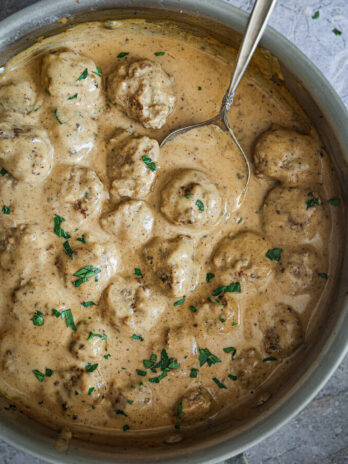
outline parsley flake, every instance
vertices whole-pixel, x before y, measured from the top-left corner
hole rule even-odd
[[[208,301],[215,304],[219,305],[223,307],[226,305],[224,304],[217,299],[216,299],[209,297],[208,296]]]
[[[313,14],[312,19],[318,19],[320,15],[320,13],[321,12],[317,11]]]
[[[123,431],[125,432],[129,430],[130,428],[130,426],[126,424],[126,425],[123,426]]]
[[[336,28],[335,28],[331,31],[336,35],[342,35],[342,31],[341,31]]]
[[[157,56],[161,56],[165,55],[165,52],[161,51],[159,52],[155,52],[154,55]]]
[[[122,415],[126,417],[128,417],[127,415],[123,410],[119,409],[117,411],[116,409],[116,414],[118,415]]]
[[[320,201],[319,198],[315,198],[313,193],[311,192],[307,194],[310,198],[306,203],[306,210],[307,210],[312,207],[320,205]]]
[[[215,276],[215,274],[211,273],[207,273],[206,276],[206,282],[209,283]]]
[[[100,339],[105,340],[107,339],[107,335],[105,334],[98,334],[91,331],[90,331],[87,341],[89,341],[95,337],[102,338]]]
[[[143,155],[142,158],[142,160],[149,169],[154,172],[155,171],[159,168],[156,167],[155,161],[154,163],[153,161],[150,157]]]
[[[339,206],[340,202],[340,199],[338,198],[331,198],[333,199],[329,199],[328,202],[330,205],[335,206]]]
[[[192,368],[190,374],[190,378],[197,378],[197,377],[199,370],[196,368]]]
[[[201,212],[205,211],[204,210],[204,206],[202,201],[201,200],[197,200],[196,202],[196,206],[198,207]]]
[[[189,309],[193,312],[195,312],[193,313],[197,312],[197,308],[195,308],[195,307],[191,305],[190,307],[189,305]]]
[[[10,213],[11,212],[9,207],[5,205],[4,205],[2,209],[2,213],[6,215],[9,215]]]
[[[232,374],[228,374],[228,378],[229,378],[234,381],[238,380],[237,379],[237,376],[236,376]]]
[[[72,282],[75,287],[79,287],[82,283],[87,282],[89,278],[101,272],[101,270],[97,268],[90,265],[88,265],[83,268],[82,268],[72,275],[80,278]]]
[[[65,122],[61,121],[58,115],[58,110],[57,107],[54,111],[55,116],[57,121],[58,121],[58,123],[62,125],[66,123],[66,120]]]
[[[138,268],[134,268],[134,272],[135,276],[142,278],[143,278],[143,275],[140,269]]]
[[[227,389],[227,387],[215,377],[211,379],[216,383],[216,384],[219,388],[223,389]]]
[[[72,329],[72,330],[76,331],[76,326],[74,322],[73,315],[70,308],[66,310],[62,311],[61,314],[62,319],[65,319],[67,328],[71,327]]]
[[[186,296],[184,295],[181,299],[175,302],[174,302],[173,306],[177,306],[183,304],[185,301],[186,300]]]
[[[62,217],[56,214],[54,218],[54,232],[57,236],[62,238],[69,239],[71,236],[60,227],[63,222],[65,222],[65,219]]]
[[[85,236],[83,233],[82,236],[75,239],[78,241],[85,244],[86,242]]]
[[[217,296],[223,293],[231,292],[232,293],[236,292],[239,293],[241,292],[241,286],[239,282],[232,282],[230,285],[226,286],[222,286],[215,289],[212,293],[213,296]]]
[[[88,372],[92,372],[96,370],[98,366],[98,363],[94,364],[91,364],[89,361],[88,363],[85,367],[86,371]]]
[[[328,279],[328,274],[326,273],[318,273],[318,276],[321,278]]]
[[[1,168],[0,172],[1,176],[5,176],[8,172],[5,170],[7,169]]]
[[[100,77],[102,76],[102,72],[100,68],[97,66],[96,67],[96,71],[92,71],[92,73]]]
[[[54,314],[56,318],[57,318],[61,317],[61,313],[57,310],[53,308],[52,310],[53,316]]]
[[[92,393],[95,389],[95,387],[90,387],[88,391],[88,395],[91,395]]]
[[[219,358],[213,354],[206,348],[204,349],[199,349],[199,360],[201,368],[205,363],[207,363],[209,367],[213,364],[220,362],[222,361]]]
[[[185,413],[183,413],[183,408],[182,403],[181,401],[178,405],[177,409],[177,413],[176,414],[178,418],[184,417],[182,416],[185,415]]]
[[[106,354],[108,355],[104,355],[105,360],[106,359],[110,359],[108,358],[111,357],[111,354]]]
[[[233,360],[237,352],[236,348],[234,347],[227,347],[222,350],[226,353],[231,353],[232,351],[232,360]]]
[[[77,81],[83,80],[87,78],[88,74],[88,70],[86,67],[85,69],[82,73],[78,78]]]
[[[63,241],[63,245],[65,252],[72,261],[73,259],[73,252],[71,247],[67,239],[64,243]]]
[[[96,303],[95,303],[92,301],[89,301],[85,302],[81,302],[81,305],[85,307],[93,306],[95,305],[96,307]]]
[[[72,96],[67,98],[67,100],[72,100],[77,98],[78,97],[78,93],[77,93]]]
[[[34,370],[32,371],[35,376],[38,380],[40,382],[42,382],[45,376],[46,375],[37,370]]]
[[[198,86],[198,90],[201,91],[202,89],[202,87],[200,86]]]
[[[275,249],[270,249],[266,252],[266,256],[269,260],[273,260],[279,262],[280,258],[281,258],[281,254],[283,250],[280,248],[273,248]]]
[[[127,400],[127,403],[131,405],[132,404],[135,402],[132,400]]]
[[[50,377],[53,375],[54,371],[52,369],[46,368],[45,371],[45,376]]]
[[[264,358],[263,361],[264,362],[268,362],[277,361],[277,358],[273,357],[266,357],[268,358]]]
[[[144,371],[139,369],[136,369],[136,373],[140,376],[145,376],[148,374]]]
[[[38,326],[42,326],[44,323],[44,319],[43,317],[45,314],[39,311],[36,311],[32,319],[33,323],[33,325]]]
[[[118,54],[117,58],[121,58],[125,57],[129,55],[129,52],[122,52]]]
[[[132,339],[140,341],[144,341],[144,338],[143,337],[139,335],[133,334],[131,337]]]

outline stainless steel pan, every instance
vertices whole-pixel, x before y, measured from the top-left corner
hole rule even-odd
[[[0,399],[0,436],[15,446],[55,463],[159,463],[214,463],[236,454],[266,437],[295,415],[311,400],[332,374],[347,351],[348,319],[348,252],[347,245],[341,254],[343,263],[341,275],[331,301],[328,316],[318,328],[320,335],[312,345],[308,346],[302,362],[295,374],[287,379],[274,397],[250,417],[233,425],[227,420],[216,427],[212,425],[203,434],[181,442],[146,448],[135,446],[125,441],[123,446],[107,446],[73,440],[67,453],[58,452],[55,447],[56,433],[42,426],[8,405],[4,399]],[[126,17],[169,18],[183,22],[188,27],[198,27],[204,32],[236,47],[246,23],[246,14],[220,0],[45,0],[37,3],[13,15],[0,23],[0,68],[10,56],[32,44],[38,36],[59,32],[64,26],[56,22],[59,18],[68,17],[71,24],[88,20]],[[299,50],[273,29],[268,27],[260,44],[279,59],[287,87],[298,100],[319,131],[337,171],[345,202],[348,203],[348,113],[336,93],[318,70]]]

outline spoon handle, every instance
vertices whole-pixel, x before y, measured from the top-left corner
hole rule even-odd
[[[229,89],[224,98],[223,111],[228,111],[232,105],[236,89],[239,83],[260,40],[269,19],[271,13],[277,0],[256,0],[250,17],[247,26],[238,54],[236,65],[234,70]]]

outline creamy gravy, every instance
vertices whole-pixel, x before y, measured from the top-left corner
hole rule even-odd
[[[157,144],[173,129],[204,120],[217,113],[234,65],[235,51],[226,45],[185,34],[170,24],[129,21],[116,22],[111,30],[98,23],[79,26],[41,43],[10,61],[0,81],[1,236],[1,363],[0,392],[22,406],[27,413],[55,428],[67,427],[77,434],[87,430],[99,435],[160,428],[179,431],[215,416],[219,411],[250,404],[266,380],[309,342],[306,328],[336,270],[330,261],[332,241],[339,227],[339,194],[333,170],[320,140],[305,115],[287,93],[263,76],[257,65],[252,66],[241,83],[228,118],[253,167],[246,196],[239,196],[245,180],[245,167],[233,142],[215,126],[194,130],[168,143],[160,150]]]

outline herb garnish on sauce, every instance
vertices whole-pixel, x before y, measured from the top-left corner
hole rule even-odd
[[[152,171],[155,171],[159,168],[157,168],[155,163],[150,157],[143,155],[142,158],[142,160],[148,168]]]
[[[44,323],[44,319],[43,317],[45,314],[39,311],[35,311],[35,313],[32,319],[33,323],[33,325],[38,326],[42,326]]]
[[[88,70],[86,67],[85,69],[82,73],[78,78],[77,81],[79,81],[83,79],[86,79],[88,75]]]
[[[270,249],[266,252],[266,256],[269,260],[273,260],[279,262],[280,258],[281,258],[281,254],[283,250],[280,248],[272,248],[274,249]]]
[[[133,334],[131,337],[132,339],[140,341],[144,341],[144,338],[143,337],[139,335]]]
[[[101,272],[101,270],[97,268],[90,265],[88,265],[83,268],[82,268],[72,275],[80,278],[72,282],[75,287],[79,287],[82,283],[87,282],[89,278]]]
[[[134,268],[134,272],[135,276],[142,278],[143,278],[143,275],[140,269],[138,268]]]
[[[211,379],[216,383],[216,384],[219,388],[223,389],[227,389],[227,387],[220,381],[218,379],[214,377],[214,378]]]
[[[62,125],[66,123],[66,120],[65,122],[60,120],[59,116],[58,115],[58,111],[57,107],[54,111],[55,116],[57,121],[58,121],[58,123]]]
[[[204,206],[202,201],[198,199],[196,202],[196,205],[202,213],[204,210]]]
[[[209,367],[213,364],[220,362],[222,361],[219,358],[213,354],[206,348],[204,349],[199,349],[199,360],[201,368],[205,363],[207,363]]]
[[[92,301],[89,301],[85,302],[81,302],[81,305],[85,307],[93,306],[95,305],[96,307],[96,303],[95,303]]]
[[[310,198],[306,203],[306,210],[307,210],[312,207],[321,205],[320,204],[320,202],[319,198],[315,198],[313,193],[312,192],[308,193],[308,195]]]
[[[63,311],[62,310],[61,315],[62,319],[65,319],[66,323],[66,325],[69,329],[70,326],[72,329],[72,330],[76,331],[76,328],[71,310],[72,309],[68,309]]]
[[[219,287],[215,289],[212,293],[213,296],[217,296],[223,293],[231,292],[232,293],[236,292],[239,293],[241,292],[241,286],[239,282],[232,282],[230,285],[224,286]]]
[[[65,221],[66,220],[62,217],[56,214],[54,218],[54,232],[57,236],[62,238],[69,239],[71,236],[60,227],[63,221],[64,223]]]
[[[7,215],[11,214],[9,213],[11,212],[9,207],[5,205],[4,205],[2,209],[3,214]]]
[[[129,52],[122,52],[118,54],[117,57],[117,58],[121,58],[125,57],[129,55]]]
[[[184,295],[181,299],[173,303],[175,304],[172,305],[177,306],[183,304],[185,302],[186,296]]]
[[[157,56],[161,56],[165,55],[165,52],[161,51],[159,52],[155,52],[154,55]]]
[[[86,371],[88,372],[92,372],[96,370],[98,366],[98,363],[94,364],[91,364],[89,361],[88,363],[85,367]]]
[[[71,247],[67,239],[64,243],[63,241],[63,246],[66,254],[68,255],[71,260],[73,260],[73,252]]]
[[[206,276],[206,282],[208,283],[216,276],[212,273],[207,273]]]

